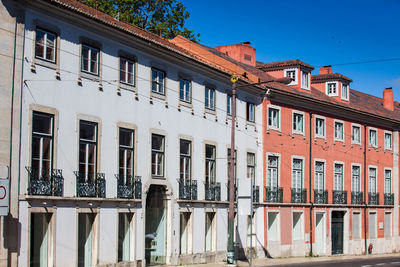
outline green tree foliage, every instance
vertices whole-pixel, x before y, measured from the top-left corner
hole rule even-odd
[[[189,18],[190,15],[181,1],[173,0],[79,0],[79,1],[100,11],[108,14],[119,19],[119,20],[127,22],[169,39],[179,35],[194,41],[198,41],[200,34],[194,34],[193,30],[189,30],[184,26],[185,20]]]

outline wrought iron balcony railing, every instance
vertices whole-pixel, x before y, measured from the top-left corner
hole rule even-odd
[[[335,190],[333,190],[332,193],[333,201],[332,199],[333,204],[347,204],[347,191]]]
[[[368,204],[371,205],[379,205],[379,193],[377,193],[369,192],[368,195]]]
[[[63,191],[64,179],[62,174],[62,170],[58,169],[42,169],[42,172],[38,169],[30,167],[25,167],[28,172],[29,181],[28,182],[28,194],[31,195],[55,196],[63,196]]]
[[[279,187],[272,188],[270,187],[266,187],[266,197],[265,201],[269,203],[282,203],[283,201],[283,188]]]
[[[291,188],[291,202],[294,203],[306,203],[307,199],[307,191],[306,189],[296,188]]]
[[[84,172],[74,171],[74,173],[76,177],[76,188],[77,196],[80,197],[92,197],[105,198],[106,186],[105,178],[105,174],[103,173],[88,173]]]
[[[142,190],[141,176],[123,175],[115,175],[116,178],[118,183],[117,188],[117,198],[128,199],[141,199],[141,188]]]
[[[179,199],[184,200],[197,200],[197,180],[178,180],[179,186]]]
[[[219,182],[217,183],[205,183],[205,200],[212,201],[220,201],[221,199],[221,186]]]
[[[387,205],[394,205],[394,194],[392,193],[385,193],[384,196],[384,204]]]
[[[315,189],[314,192],[314,203],[319,204],[327,204],[328,202],[328,191],[326,190],[321,190]]]
[[[363,192],[353,192],[352,190],[351,195],[351,203],[354,204],[363,204]]]
[[[237,199],[237,195],[238,191],[237,193],[237,187],[235,183],[234,188],[234,200],[236,203]],[[227,201],[230,201],[229,182],[227,185]]]
[[[259,202],[260,200],[260,196],[259,198],[260,193],[259,189],[261,188],[258,186],[253,186],[253,202]]]

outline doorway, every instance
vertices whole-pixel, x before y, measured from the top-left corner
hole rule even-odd
[[[324,213],[316,213],[315,226],[315,245],[316,251],[315,251],[317,255],[321,255],[325,253],[325,248],[324,250],[325,244],[325,226]]]
[[[343,254],[343,230],[344,212],[342,211],[332,211],[331,235],[332,247],[332,255],[339,254]]]
[[[166,248],[167,244],[166,239],[166,227],[167,223],[166,219],[167,211],[166,191],[164,186],[156,185],[151,185],[148,192],[146,200],[145,223],[145,252],[146,264],[151,265],[158,265],[166,263]]]

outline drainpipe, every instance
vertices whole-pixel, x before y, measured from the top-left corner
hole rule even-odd
[[[367,203],[366,199],[367,195],[366,188],[367,172],[366,161],[366,154],[367,152],[366,147],[367,141],[366,143],[367,133],[366,125],[364,123],[364,231],[365,249],[365,253],[367,256],[367,214],[366,216],[367,208]]]
[[[312,217],[313,202],[311,201],[312,193],[311,183],[312,177],[312,173],[311,169],[312,165],[312,112],[309,112],[309,158],[309,191],[310,211],[310,256],[313,256],[313,236],[312,219],[313,215]]]

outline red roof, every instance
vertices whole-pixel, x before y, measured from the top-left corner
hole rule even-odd
[[[289,67],[294,67],[301,66],[309,69],[313,71],[314,67],[298,59],[296,59],[294,60],[279,61],[277,62],[265,63],[257,62],[257,68],[258,68],[264,71],[278,70],[283,69]]]
[[[337,73],[332,73],[330,74],[326,74],[312,75],[311,80],[312,78],[312,82],[322,82],[336,80],[344,80],[348,82],[352,82],[352,79],[349,78],[341,74]]]

